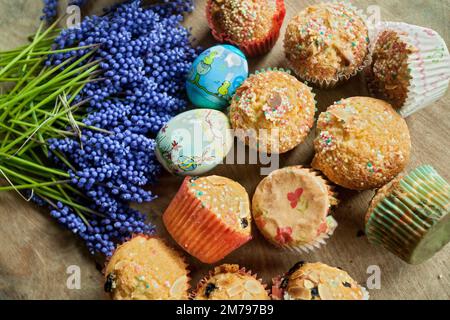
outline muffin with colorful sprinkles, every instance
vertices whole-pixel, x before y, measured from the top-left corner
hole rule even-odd
[[[272,294],[272,299],[277,300],[368,300],[369,296],[368,291],[349,276],[348,273],[338,268],[331,267],[322,263],[310,263],[298,262],[284,275],[273,279]]]
[[[270,297],[266,289],[266,285],[256,278],[256,276],[235,264],[225,264],[215,268],[209,275],[200,281],[195,292],[192,295],[192,299],[197,300],[270,300]]]
[[[380,189],[372,201],[366,216],[366,234],[371,243],[381,245],[405,261],[411,264],[418,264],[427,260],[444,247],[450,240],[450,184],[446,181],[429,165],[417,168],[404,177],[399,177]]]
[[[188,299],[189,281],[187,266],[183,258],[180,254],[169,247],[161,240],[157,238],[138,235],[118,247],[109,261],[105,269],[105,283],[104,288],[111,296],[114,300],[183,300]]]
[[[274,46],[279,36],[280,30],[286,13],[284,0],[208,0],[206,9],[206,13],[209,26],[215,39],[220,42],[228,42],[240,48],[247,56],[252,57],[266,53]]]
[[[247,242],[251,239],[251,218],[249,197],[245,189],[238,183],[228,178],[217,176],[210,176],[197,178],[186,177],[180,189],[163,215],[163,221],[166,228],[173,238],[182,248],[202,262],[211,264],[220,260],[233,251]]]
[[[440,99],[446,92],[450,79],[450,55],[444,40],[438,33],[430,29],[404,23],[386,22],[379,27],[372,54],[373,59],[372,66],[369,72],[369,89],[373,95],[387,100],[405,117]]]
[[[410,155],[411,143],[409,132],[406,122],[392,107],[389,103],[377,99],[365,97],[353,97],[336,102],[320,115],[317,124],[317,136],[314,143],[316,153],[312,163],[313,168],[321,171],[333,182],[348,189],[357,190],[367,190],[381,187],[390,181],[403,171],[409,160]]]
[[[231,124],[237,136],[251,147],[260,151],[270,153],[284,153],[293,149],[305,140],[314,123],[315,105],[314,95],[310,88],[284,70],[274,69],[255,73],[248,78],[237,91],[233,98],[230,109],[230,118]]]
[[[331,2],[309,6],[292,19],[288,25],[284,41],[285,52],[290,68],[302,79],[322,87],[332,87],[342,80],[346,80],[353,76],[370,64],[369,45],[369,32],[363,15],[355,8],[347,3]]]
[[[261,181],[254,194],[252,204],[252,212],[256,225],[267,240],[279,247],[307,252],[319,247],[335,230],[337,223],[329,213],[332,206],[337,205],[337,200],[331,188],[324,179],[314,171],[298,166],[280,169],[275,171]]]

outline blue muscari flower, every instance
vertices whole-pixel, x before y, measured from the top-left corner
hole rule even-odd
[[[58,0],[43,0],[44,7],[43,8],[41,19],[50,22],[57,16]],[[80,7],[84,6],[87,1],[88,0],[71,0],[67,3],[70,5],[76,5]]]
[[[145,222],[147,216],[129,207],[130,202],[150,202],[156,197],[143,186],[156,182],[160,167],[155,156],[155,142],[153,138],[163,125],[188,105],[184,87],[186,75],[200,49],[192,47],[189,31],[180,25],[183,13],[192,10],[193,2],[181,0],[169,1],[142,10],[140,0],[133,0],[114,7],[107,15],[87,17],[82,21],[80,29],[64,29],[55,41],[55,49],[96,44],[100,44],[93,59],[100,59],[101,79],[87,84],[76,98],[76,103],[88,98],[90,102],[83,106],[88,113],[83,121],[86,125],[103,129],[102,131],[84,128],[80,139],[74,138],[51,139],[49,157],[61,168],[69,172],[72,184],[85,195],[75,199],[98,214],[86,213],[87,226],[72,208],[61,204],[51,208],[52,216],[83,239],[92,253],[97,252],[111,256],[117,242],[123,241],[136,233],[153,233],[154,227]],[[54,65],[72,57],[79,57],[87,52],[74,51],[55,54],[47,61],[47,65]],[[58,150],[71,163],[71,169],[52,154],[51,150]]]

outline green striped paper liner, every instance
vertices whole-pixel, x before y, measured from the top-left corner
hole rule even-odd
[[[419,264],[430,258],[450,241],[450,184],[443,179],[432,166],[426,165],[416,169],[401,179],[398,185],[383,199],[375,206],[366,223],[366,233],[370,242],[384,247],[405,261],[411,264]]]

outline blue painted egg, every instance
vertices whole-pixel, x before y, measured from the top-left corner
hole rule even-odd
[[[194,62],[188,75],[186,86],[188,97],[195,106],[202,108],[207,108],[221,110],[228,106],[231,98],[234,94],[236,90],[248,76],[248,64],[244,54],[236,47],[229,45],[218,45],[208,49],[198,56]]]
[[[229,120],[225,114],[217,110],[205,109],[195,109],[179,114],[166,124],[160,131],[157,136],[156,156],[165,169],[174,174],[181,175],[201,175],[211,170],[220,163],[221,164],[233,145],[233,137]]]

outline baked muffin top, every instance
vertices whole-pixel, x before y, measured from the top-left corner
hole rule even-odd
[[[189,191],[202,202],[202,206],[209,209],[218,218],[235,231],[248,235],[251,235],[251,222],[250,203],[248,195],[244,187],[238,183],[228,178],[219,176],[209,176],[205,177],[191,178],[188,184]]]
[[[245,141],[253,148],[272,153],[284,153],[294,148],[305,140],[314,122],[315,106],[314,95],[310,88],[285,71],[277,70],[268,70],[250,76],[240,87],[233,98],[230,109],[230,120],[233,128],[247,130],[248,137]]]
[[[218,34],[223,34],[232,41],[238,43],[243,43],[251,41],[257,41],[265,38],[272,31],[273,18],[277,11],[277,0],[209,0],[211,18],[212,18],[213,27]]]
[[[317,124],[317,136],[314,143],[316,153],[312,164],[313,168],[320,170],[333,182],[344,187],[355,190],[362,190],[381,187],[398,175],[405,167],[409,160],[411,143],[408,127],[404,119],[385,101],[366,97],[353,97],[336,102],[320,115]]]
[[[323,81],[331,81],[343,76],[351,75],[362,65],[368,54],[369,49],[368,29],[364,21],[353,8],[344,3],[322,3],[307,7],[289,22],[284,41],[285,53],[292,69],[303,79]]]
[[[109,261],[106,267],[105,272],[106,279],[105,286],[105,291],[109,292],[114,300],[179,300],[188,299],[189,280],[188,276],[187,265],[181,255],[176,251],[169,247],[161,240],[157,238],[142,236],[136,236],[118,247]]]
[[[284,295],[284,300],[362,300],[367,299],[366,293],[362,287],[358,285],[356,281],[351,278],[348,273],[340,269],[332,267],[322,263],[300,263],[293,267],[285,278],[287,282]]]
[[[242,269],[237,265],[224,264],[215,268],[211,274],[200,282],[196,291],[194,299],[197,300],[269,300],[270,298],[264,285],[251,274]]]
[[[409,55],[418,50],[402,40],[401,36],[397,31],[391,30],[384,30],[379,36],[375,45],[372,57],[372,86],[381,97],[388,100],[395,108],[401,108],[404,104],[407,98],[409,85],[410,85],[411,76],[408,64]]]

